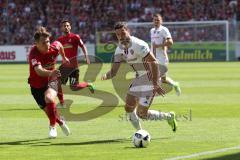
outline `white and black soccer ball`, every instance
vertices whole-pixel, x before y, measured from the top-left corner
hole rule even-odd
[[[149,133],[145,130],[137,130],[139,131],[135,132],[132,138],[133,145],[138,148],[147,147],[149,144],[151,140],[151,137]]]

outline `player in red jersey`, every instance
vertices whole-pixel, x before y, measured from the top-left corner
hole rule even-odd
[[[28,81],[31,88],[31,92],[35,100],[41,109],[45,112],[49,119],[50,123],[50,127],[49,138],[56,138],[57,136],[56,123],[58,123],[62,130],[65,135],[69,135],[70,131],[68,127],[64,121],[60,119],[58,114],[56,108],[55,100],[60,83],[59,78],[61,76],[59,70],[55,69],[56,59],[60,52],[64,63],[69,63],[69,60],[65,56],[64,50],[62,45],[60,42],[56,41],[51,44],[49,39],[50,35],[44,27],[39,27],[34,35],[35,45],[31,49],[29,56],[29,65],[30,75]]]
[[[90,62],[87,51],[86,47],[78,34],[71,33],[71,26],[69,20],[65,20],[61,22],[61,29],[64,34],[64,35],[59,37],[57,40],[62,43],[66,56],[70,61],[70,64],[64,64],[59,68],[62,75],[61,79],[62,83],[62,84],[66,84],[69,77],[70,86],[72,90],[77,90],[82,89],[88,87],[93,94],[94,90],[94,86],[92,83],[84,82],[79,83],[79,78],[78,51],[78,47],[80,46],[82,50],[86,60],[87,64],[90,64]],[[63,95],[60,90],[58,97],[62,105],[64,104]]]

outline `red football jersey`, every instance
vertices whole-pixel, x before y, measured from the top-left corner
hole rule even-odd
[[[60,47],[60,43],[58,41],[54,41],[50,46],[50,48],[48,52],[44,54],[40,53],[37,48],[36,46],[33,46],[30,51],[29,58],[29,67],[30,75],[28,81],[31,87],[36,88],[42,88],[47,86],[48,84],[49,77],[42,77],[38,75],[37,74],[34,69],[35,66],[40,65],[45,69],[48,70],[53,70],[55,67],[56,61],[59,54]]]
[[[77,60],[78,52],[78,46],[80,46],[82,48],[84,44],[79,35],[71,33],[68,34],[63,36],[60,36],[57,40],[62,43],[63,47],[64,47],[65,55],[70,61],[70,65],[67,65],[67,67],[71,67],[76,68],[78,67],[78,58]]]

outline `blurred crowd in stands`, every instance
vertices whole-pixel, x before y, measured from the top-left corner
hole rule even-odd
[[[240,4],[235,0],[0,0],[0,28],[0,45],[9,44],[32,44],[34,31],[36,27],[41,25],[46,26],[55,38],[61,34],[60,27],[60,22],[64,19],[70,19],[72,23],[72,31],[79,34],[85,43],[96,43],[96,31],[111,31],[115,22],[118,21],[143,22],[152,22],[152,13],[161,13],[165,22],[183,21],[227,20],[232,24],[236,23],[240,12]],[[223,38],[217,33],[208,33],[204,29],[197,31],[194,37],[189,37],[193,32],[196,32],[194,28],[187,29],[181,28],[173,30],[169,28],[173,35],[174,39],[185,41],[190,41],[194,38],[201,40],[206,40],[205,35],[212,35],[214,40]],[[106,40],[113,38],[112,36],[106,36]],[[224,30],[220,27],[219,32]],[[148,34],[145,30],[147,39]]]

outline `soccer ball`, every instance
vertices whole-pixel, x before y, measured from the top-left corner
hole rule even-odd
[[[138,148],[147,147],[149,145],[151,138],[150,134],[145,130],[137,130],[139,131],[135,132],[132,138],[133,145]]]

